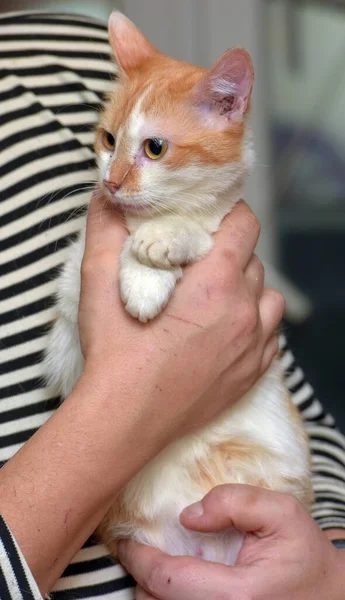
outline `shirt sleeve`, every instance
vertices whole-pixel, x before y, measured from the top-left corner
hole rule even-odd
[[[2,517],[0,515],[0,596],[1,600],[43,600],[36,583],[24,558],[13,536]]]
[[[325,412],[322,405],[315,395],[313,388],[306,380],[303,372],[297,363],[288,347],[285,337],[281,336],[280,343],[283,364],[285,369],[285,380],[294,402],[301,414],[309,437],[312,462],[312,474],[315,503],[313,509],[313,516],[317,521],[322,529],[345,529],[345,437],[336,427],[333,417]]]

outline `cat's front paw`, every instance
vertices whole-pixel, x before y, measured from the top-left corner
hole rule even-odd
[[[162,311],[168,300],[176,284],[176,281],[182,276],[182,271],[178,269],[174,271],[170,270],[161,270],[143,265],[133,259],[128,263],[122,265],[120,276],[120,284],[121,296],[126,308],[127,312],[142,322],[146,322],[153,319]]]
[[[162,269],[173,269],[199,259],[206,254],[212,248],[212,237],[199,227],[193,226],[183,226],[180,222],[178,225],[168,222],[164,223],[160,222],[151,222],[142,224],[134,234],[131,248],[132,254],[139,262],[145,265]]]
[[[164,269],[170,269],[180,265],[187,261],[187,244],[183,242],[183,237],[179,232],[172,229],[150,223],[140,226],[133,238],[132,247],[132,254],[141,264],[149,266]]]

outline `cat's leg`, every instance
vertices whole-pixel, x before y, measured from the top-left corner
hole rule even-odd
[[[196,222],[187,220],[180,217],[171,216],[169,217],[161,217],[142,224],[135,232],[133,236],[132,248],[132,253],[143,265],[165,269],[172,269],[201,259],[210,251],[213,245],[213,237]]]
[[[175,287],[177,280],[182,277],[182,272],[181,268],[167,270],[150,267],[139,262],[132,253],[132,246],[133,238],[129,237],[125,244],[121,257],[120,284],[122,300],[128,313],[143,322],[147,322],[155,317],[162,311]]]
[[[81,375],[84,367],[84,360],[81,351],[78,324],[78,314],[80,290],[80,269],[85,245],[84,232],[82,231],[78,240],[70,246],[69,254],[58,281],[57,304],[57,318],[50,332],[43,361],[43,369],[48,384],[56,388],[59,394],[64,398],[70,394]]]
[[[78,324],[70,322],[60,313],[56,320],[50,333],[44,359],[44,363],[43,367],[48,384],[54,387],[61,396],[65,399],[72,391],[83,372],[84,362],[80,346]]]

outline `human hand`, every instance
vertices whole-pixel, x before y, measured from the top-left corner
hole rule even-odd
[[[339,600],[344,599],[345,581],[345,551],[335,549],[299,501],[288,495],[243,485],[227,485],[215,488],[200,502],[184,510],[180,518],[182,525],[189,529],[206,533],[219,532],[233,526],[247,534],[235,567],[228,567],[190,557],[173,557],[165,555],[156,549],[126,541],[119,544],[119,557],[123,565],[134,577],[139,585],[136,596],[137,600],[260,600]]]
[[[144,325],[133,319],[125,312],[119,294],[119,257],[127,234],[122,218],[109,203],[95,194],[89,209],[85,254],[82,266],[82,279],[79,318],[81,342],[86,364],[83,378],[105,390],[109,397],[120,394],[126,397],[126,403],[134,431],[147,432],[157,446],[163,447],[175,437],[207,422],[223,409],[242,397],[269,366],[278,349],[275,331],[283,314],[284,302],[280,294],[272,290],[263,290],[264,274],[262,264],[253,254],[259,235],[259,223],[244,202],[239,203],[224,221],[219,232],[215,236],[215,247],[205,259],[186,268],[184,277],[163,313],[153,321]],[[160,410],[164,399],[164,411]]]

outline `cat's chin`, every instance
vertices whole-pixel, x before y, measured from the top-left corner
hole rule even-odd
[[[147,211],[149,207],[147,206],[140,205],[136,204],[124,203],[125,202],[112,201],[115,205],[120,207],[124,212],[128,212],[132,214],[141,214]]]
[[[128,202],[125,200],[116,196],[117,195],[111,195],[110,198],[114,206],[121,208],[122,211],[127,212],[134,215],[142,214],[150,210],[150,205],[138,202]]]

